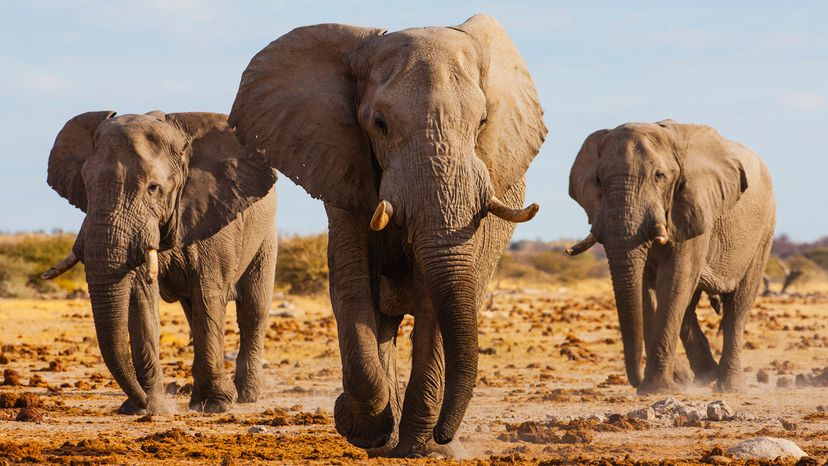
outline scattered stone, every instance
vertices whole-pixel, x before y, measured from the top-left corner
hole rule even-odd
[[[0,393],[0,409],[13,408],[17,402],[18,396],[12,393]]]
[[[2,385],[7,386],[17,386],[21,385],[19,375],[17,372],[11,369],[5,369],[3,373],[4,379]]]
[[[712,456],[705,457],[702,461],[708,464],[719,465],[726,465],[731,463],[732,459],[722,455],[710,455]]]
[[[17,398],[14,403],[14,408],[33,408],[40,407],[41,403],[39,398],[35,395],[30,393],[24,393]]]
[[[44,378],[38,374],[33,374],[30,378],[29,383],[29,387],[48,387],[48,384]]]
[[[594,421],[598,423],[602,423],[607,421],[607,417],[605,414],[601,413],[595,413],[583,418],[589,421]]]
[[[794,382],[788,377],[779,377],[777,380],[777,387],[780,388],[789,388],[793,386]]]
[[[225,352],[224,359],[226,361],[234,361],[237,359],[239,352],[237,351],[230,351],[226,353]]]
[[[656,419],[656,414],[655,410],[651,407],[647,407],[631,411],[627,413],[627,417],[647,421],[652,421]]]
[[[770,376],[768,372],[763,369],[762,369],[757,372],[756,377],[758,382],[763,384],[767,384],[770,383]]]
[[[261,425],[254,425],[248,428],[248,432],[254,434],[261,433],[265,433],[268,431],[267,426]]]
[[[706,416],[702,408],[688,404],[686,404],[678,409],[678,415],[687,419],[694,422],[702,420]]]
[[[14,420],[21,422],[41,422],[43,419],[43,412],[38,408],[33,407],[29,408],[22,408]]]
[[[712,421],[725,421],[732,420],[735,415],[734,411],[722,400],[712,402],[707,405],[707,418]]]
[[[808,455],[798,446],[790,440],[770,437],[758,437],[753,439],[744,440],[731,447],[727,451],[728,454],[739,459],[758,459],[773,460],[777,458],[790,458],[799,459]]]
[[[786,419],[780,419],[782,426],[785,430],[792,431],[796,431],[798,428],[798,424],[793,421]]]
[[[177,382],[171,382],[165,385],[165,393],[168,395],[172,395],[172,396],[176,395],[180,391],[181,387]]]
[[[136,422],[143,423],[149,423],[154,421],[153,417],[150,413],[147,414],[136,419]]]

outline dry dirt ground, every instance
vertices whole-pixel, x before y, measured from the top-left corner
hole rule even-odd
[[[480,371],[475,395],[459,434],[470,456],[465,464],[525,464],[669,462],[697,463],[744,438],[766,435],[791,439],[822,464],[828,454],[828,332],[828,294],[818,292],[806,297],[779,297],[758,299],[749,321],[745,349],[745,393],[718,395],[709,387],[693,388],[674,398],[704,407],[710,402],[724,400],[736,414],[733,420],[714,421],[678,415],[642,420],[626,417],[628,412],[655,404],[666,397],[637,397],[624,376],[620,337],[611,294],[606,284],[570,288],[530,289],[501,288],[493,293],[480,315]],[[0,463],[13,462],[84,464],[202,464],[296,463],[353,464],[439,463],[437,459],[402,460],[368,459],[363,451],[349,445],[335,433],[331,416],[334,400],[341,389],[339,356],[334,321],[327,299],[282,297],[274,301],[266,344],[266,391],[259,403],[236,406],[230,414],[210,415],[186,411],[192,354],[186,321],[177,305],[163,305],[161,342],[165,381],[171,384],[178,414],[147,419],[113,413],[124,397],[99,357],[88,300],[0,300],[0,363],[7,385],[0,386]],[[698,313],[715,349],[720,348],[719,317],[705,303]],[[400,374],[408,374],[411,320],[405,320],[398,339]],[[227,315],[226,368],[231,372],[238,337],[232,305]]]

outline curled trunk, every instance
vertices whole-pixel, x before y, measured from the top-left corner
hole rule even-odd
[[[472,396],[476,381],[478,360],[477,303],[475,272],[471,255],[461,247],[451,248],[438,246],[418,249],[418,260],[436,312],[444,345],[446,380],[443,399],[439,417],[433,431],[434,440],[439,444],[446,444],[452,441],[459,427]]]

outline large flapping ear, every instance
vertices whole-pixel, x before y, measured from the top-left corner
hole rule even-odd
[[[188,144],[182,159],[187,177],[178,200],[173,229],[177,245],[185,245],[211,236],[232,221],[244,210],[265,196],[274,188],[276,173],[261,157],[257,157],[239,143],[228,124],[226,115],[213,113],[175,113],[166,115],[166,121],[184,133]]]
[[[569,194],[587,213],[589,223],[592,225],[601,203],[602,194],[600,185],[598,181],[597,173],[599,154],[599,147],[610,130],[604,129],[594,132],[587,137],[576,157],[570,172],[569,183]]]
[[[269,163],[305,189],[312,196],[344,209],[364,209],[376,195],[371,166],[370,145],[357,121],[357,85],[349,65],[349,56],[369,38],[382,34],[384,30],[333,24],[322,24],[295,29],[274,41],[254,56],[244,73],[230,116],[230,125],[235,127],[240,141],[265,156]]]
[[[477,138],[477,153],[487,166],[491,176],[495,196],[502,196],[516,183],[522,179],[532,160],[539,151],[547,133],[543,120],[543,111],[538,100],[536,88],[525,63],[519,52],[497,20],[487,15],[475,15],[456,28],[468,34],[477,40],[488,64],[482,71],[483,88],[487,103],[487,121]]]
[[[81,174],[81,170],[84,163],[93,152],[94,135],[101,122],[116,115],[115,111],[96,111],[83,113],[74,117],[67,122],[57,136],[49,156],[47,182],[52,188],[73,205],[85,212],[87,205],[86,193]]]
[[[748,187],[748,182],[744,168],[732,144],[711,127],[700,125],[684,125],[669,121],[658,124],[674,132],[676,156],[681,168],[681,177],[676,188],[670,213],[670,237],[679,242],[710,231],[723,212],[733,206]]]

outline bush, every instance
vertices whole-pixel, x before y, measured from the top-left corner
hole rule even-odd
[[[276,288],[283,289],[292,294],[314,294],[319,293],[327,289],[329,275],[327,261],[327,233],[313,236],[305,236],[283,237],[279,239],[279,248],[276,269]]]
[[[62,292],[70,292],[76,289],[85,287],[85,277],[83,265],[79,264],[59,277],[51,281],[41,279],[40,274],[65,257],[71,250],[75,240],[75,234],[58,234],[56,235],[16,235],[5,237],[0,240],[0,297],[20,297]]]
[[[598,259],[591,253],[586,253],[573,257],[566,255],[564,251],[557,249],[549,249],[543,250],[536,244],[531,244],[527,246],[512,248],[500,258],[496,272],[497,278],[507,278],[534,281],[545,281],[554,280],[569,283],[584,279],[595,278],[605,278],[609,275],[607,261],[603,259]]]

